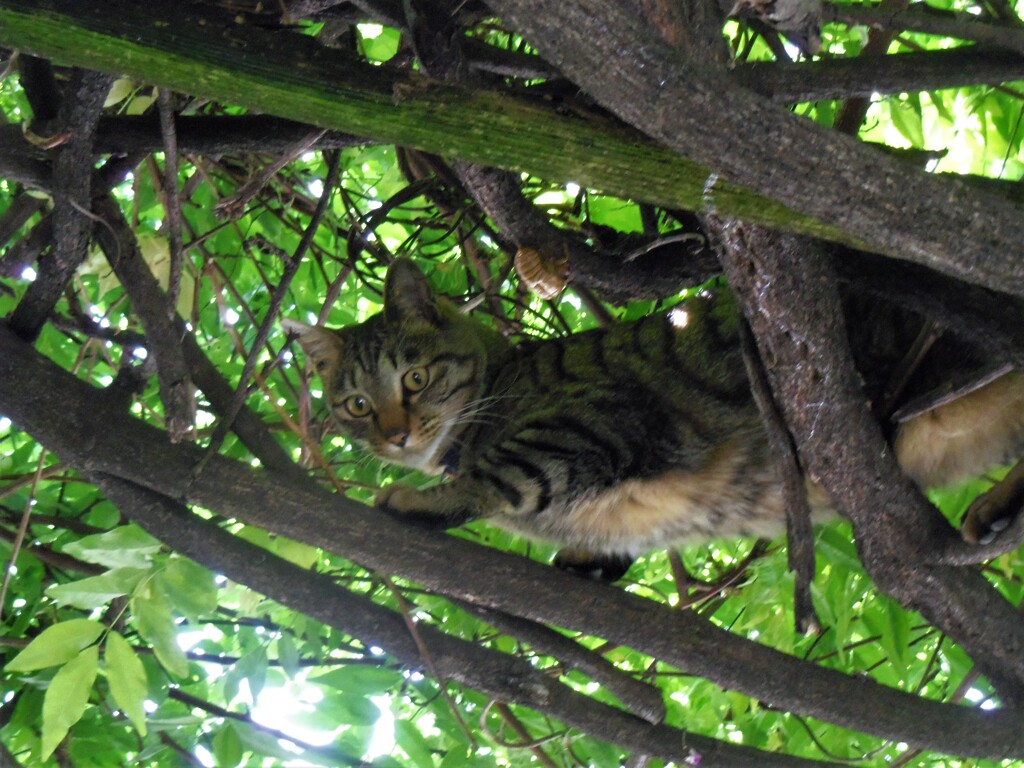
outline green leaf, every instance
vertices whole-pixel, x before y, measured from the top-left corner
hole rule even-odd
[[[890,101],[890,114],[893,124],[902,135],[915,147],[925,147],[920,99],[916,94],[903,101]]]
[[[597,224],[611,227],[621,232],[640,232],[644,230],[638,207],[634,204],[617,199],[600,195],[591,195],[588,199],[588,209],[591,221]]]
[[[243,750],[248,750],[263,756],[294,760],[295,754],[284,749],[275,737],[261,730],[257,727],[241,721],[235,721],[232,725],[238,737]]]
[[[239,765],[243,761],[244,751],[242,741],[232,722],[228,719],[214,737],[212,742],[215,764],[224,768],[228,768]]]
[[[312,568],[316,563],[318,559],[318,550],[314,547],[287,539],[280,538],[276,540],[276,553],[281,557],[305,569]]]
[[[441,762],[439,768],[495,768],[498,764],[493,755],[482,755],[476,754],[471,750],[459,749],[450,750]],[[604,762],[590,761],[590,765],[620,765],[619,754],[609,749],[609,756],[615,758]]]
[[[71,555],[87,562],[99,564],[114,568],[124,567],[145,568],[151,565],[153,555],[160,549],[161,543],[136,525],[131,524],[116,528],[104,533],[87,536],[66,545],[63,550],[67,554]]]
[[[372,37],[364,35],[361,42],[367,58],[374,61],[383,62],[388,60],[394,56],[398,48],[399,42],[399,35],[396,29],[384,27],[378,35]]]
[[[186,677],[188,673],[188,659],[177,643],[175,628],[170,606],[162,594],[154,590],[147,590],[146,595],[136,595],[131,602],[133,624],[139,632],[152,646],[156,657],[167,670],[177,677]]]
[[[289,633],[282,633],[276,642],[277,657],[280,664],[290,677],[294,677],[300,670],[300,658],[299,653],[294,641]]]
[[[395,735],[396,743],[406,754],[414,764],[420,768],[434,768],[434,755],[429,745],[413,723],[406,720],[395,720]]]
[[[893,662],[899,667],[899,671],[904,675],[907,665],[910,640],[910,619],[908,613],[893,600],[886,599],[886,603],[889,631],[886,637],[891,638],[889,651]]]
[[[336,721],[350,726],[370,726],[376,724],[381,714],[380,709],[370,700],[361,696],[347,695],[335,695],[325,699],[319,706],[328,708]]]
[[[186,616],[192,619],[198,619],[213,612],[217,605],[217,589],[213,575],[210,571],[185,558],[177,557],[169,559],[166,567],[157,573],[155,579],[171,603]]]
[[[106,97],[104,105],[105,108],[111,107],[128,98],[135,89],[135,84],[130,78],[120,78],[114,81]]]
[[[127,568],[116,568],[105,573],[64,584],[50,586],[46,590],[46,594],[60,604],[88,610],[106,605],[114,598],[131,593],[142,579],[149,573],[149,569]]]
[[[105,653],[106,672],[111,693],[118,705],[126,714],[138,733],[142,736],[147,734],[146,718],[143,705],[147,694],[147,680],[144,666],[129,643],[117,631],[111,631],[107,637]]]
[[[340,667],[310,680],[313,683],[329,686],[350,694],[365,696],[383,693],[391,690],[402,682],[403,678],[400,672],[391,668],[351,664]]]
[[[265,685],[268,666],[268,658],[265,646],[261,646],[241,657],[235,666],[235,672],[247,681],[253,704],[257,700]]]
[[[105,628],[98,622],[87,619],[72,619],[54,625],[46,629],[5,666],[7,672],[26,672],[66,663],[75,658],[82,649],[95,642]]]
[[[42,741],[42,756],[45,760],[51,755],[64,738],[71,726],[78,722],[84,712],[97,674],[98,658],[98,646],[90,646],[60,669],[51,682],[45,694],[43,706]]]

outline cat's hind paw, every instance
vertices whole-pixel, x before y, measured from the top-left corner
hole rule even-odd
[[[562,548],[555,556],[553,563],[557,568],[589,579],[609,582],[615,582],[623,577],[633,562],[633,558],[623,555],[598,554],[584,550],[571,548]]]
[[[975,499],[966,511],[961,528],[962,539],[971,543],[984,544],[990,543],[1013,522],[1016,517],[1024,512],[1024,461],[1022,461],[1002,480],[986,492]]]
[[[436,498],[430,493],[408,486],[396,484],[384,488],[377,493],[374,502],[375,507],[404,523],[427,529],[442,530],[460,525],[470,519],[467,512],[455,512],[443,507],[439,508]]]

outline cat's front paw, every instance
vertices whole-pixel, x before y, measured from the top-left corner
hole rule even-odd
[[[1024,512],[1024,473],[1018,468],[988,491],[975,499],[969,507],[964,517],[961,529],[962,538],[971,543],[987,544],[992,541],[1014,521],[1016,517]]]
[[[374,506],[402,522],[428,529],[446,529],[464,521],[436,508],[436,501],[431,497],[434,495],[409,486],[395,484],[382,489],[375,495]]]

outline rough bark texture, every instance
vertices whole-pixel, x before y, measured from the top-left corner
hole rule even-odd
[[[802,462],[810,478],[822,484],[843,513],[853,521],[862,558],[877,583],[904,604],[913,607],[977,654],[973,656],[1010,705],[1019,705],[1024,695],[1024,671],[1020,662],[1024,646],[1024,624],[1016,610],[990,588],[979,573],[931,564],[930,559],[954,533],[902,472],[869,409],[850,353],[835,279],[821,250],[809,241],[727,221],[716,232],[730,284],[740,298],[753,329],[774,390],[799,447]]]
[[[229,26],[220,38],[203,29],[194,17],[164,16],[169,11],[127,3],[91,5],[62,0],[39,3],[0,1],[0,42],[110,71],[125,72],[164,86],[225,98],[260,110],[438,153],[588,184],[623,196],[693,209],[706,205],[754,221],[843,240],[1004,292],[1024,295],[1024,265],[1014,254],[1024,236],[1024,220],[1016,206],[953,181],[919,174],[847,137],[832,134],[732,84],[726,75],[687,65],[624,5],[503,0],[490,4],[564,73],[610,111],[678,153],[660,153],[599,118],[552,120],[551,111],[529,102],[440,84],[397,81],[380,69],[341,60],[326,61],[300,38],[286,41],[246,26]],[[762,197],[741,194],[733,184],[752,190]],[[260,57],[239,57],[245,51],[260,50]],[[173,38],[160,31],[175,28]]]
[[[831,133],[732,86],[720,72],[683,60],[624,7],[612,1],[579,3],[547,0],[492,0],[491,6],[575,82],[614,114],[670,147],[712,169],[705,188],[706,205],[715,209],[719,176],[786,203],[795,210],[835,223],[865,244],[897,258],[912,260],[964,280],[1020,296],[1024,294],[1024,262],[1016,255],[1024,234],[1024,220],[1017,206],[970,191],[959,182],[915,172],[849,138]],[[628,61],[617,54],[625,49],[635,53]],[[850,206],[853,189],[858,203]]]

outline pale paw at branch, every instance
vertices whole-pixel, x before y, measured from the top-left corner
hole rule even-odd
[[[964,517],[961,532],[963,539],[972,543],[988,544],[1012,523],[1014,519],[1024,511],[1024,461],[1020,461],[1007,476],[988,491],[975,499],[969,507]]]

